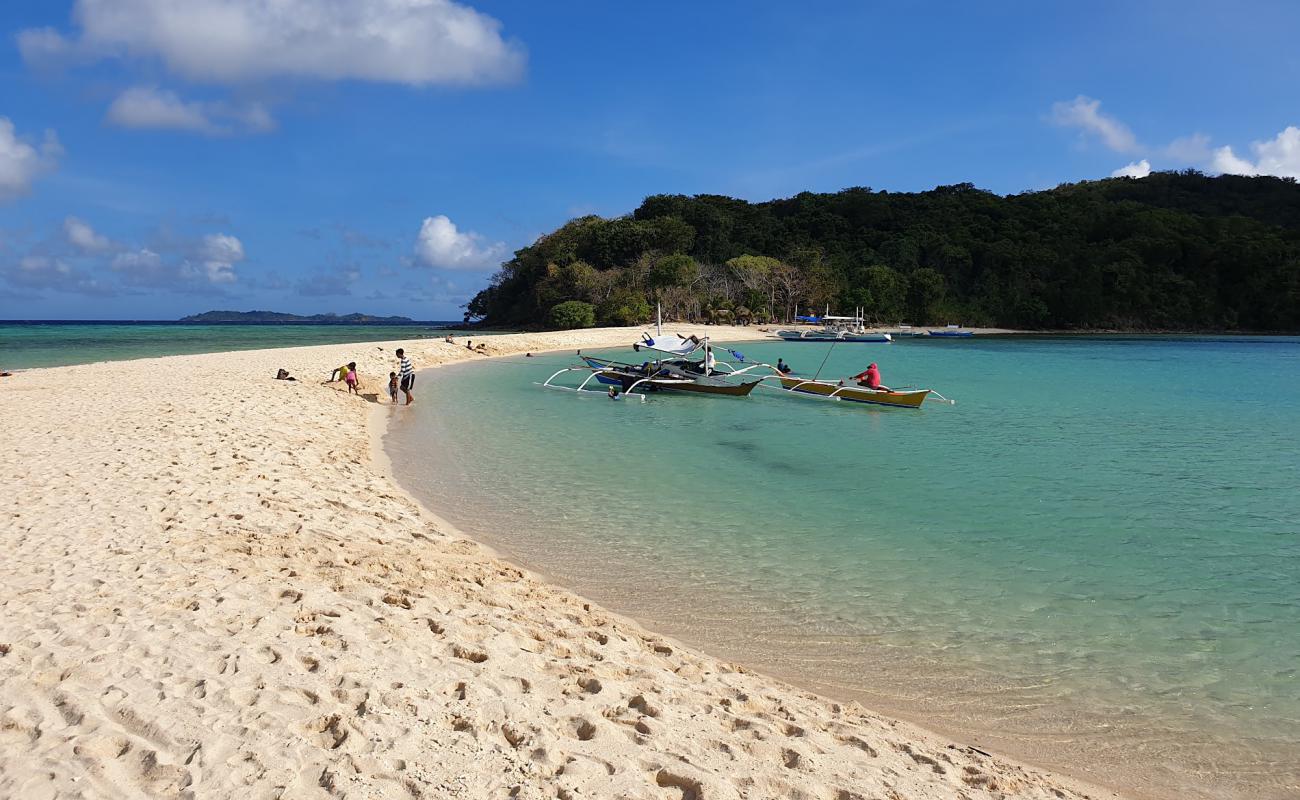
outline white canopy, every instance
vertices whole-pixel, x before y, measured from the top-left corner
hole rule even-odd
[[[665,334],[661,336],[652,336],[643,332],[641,341],[636,343],[638,348],[643,347],[677,356],[685,356],[691,354],[707,343],[708,337],[701,338],[696,336],[684,337],[679,334]]]

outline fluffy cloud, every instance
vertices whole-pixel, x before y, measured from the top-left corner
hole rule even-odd
[[[1117,119],[1100,111],[1100,101],[1081,95],[1072,101],[1055,103],[1052,108],[1051,118],[1054,123],[1061,126],[1078,128],[1086,135],[1096,136],[1111,150],[1123,153],[1135,152],[1140,149],[1136,137],[1126,125]]]
[[[1238,155],[1230,145],[1212,148],[1210,136],[1200,133],[1177,138],[1161,148],[1142,147],[1130,129],[1119,120],[1100,112],[1100,101],[1080,95],[1072,101],[1054,103],[1051,118],[1055,124],[1078,128],[1085,133],[1097,136],[1112,150],[1146,156],[1112,172],[1111,177],[1143,178],[1150,174],[1152,167],[1149,158],[1161,158],[1174,161],[1174,167],[1193,166],[1222,174],[1263,175],[1300,179],[1300,128],[1290,125],[1270,140],[1253,142],[1250,146],[1254,159]]]
[[[201,268],[209,283],[214,284],[226,284],[235,282],[234,265],[246,259],[241,241],[236,237],[224,234],[211,234],[204,237],[200,249]]]
[[[458,230],[457,226],[445,215],[438,215],[424,219],[416,241],[415,252],[419,261],[428,266],[445,269],[482,270],[496,266],[506,249],[503,243],[485,244],[484,237],[474,232]]]
[[[1212,167],[1218,172],[1245,175],[1268,175],[1280,177],[1300,178],[1300,128],[1289,126],[1271,140],[1253,142],[1250,146],[1256,158],[1253,162],[1235,154],[1229,145],[1214,149]]]
[[[210,134],[221,134],[243,131],[258,132],[272,130],[276,126],[269,112],[261,104],[250,104],[240,107],[221,102],[207,102],[185,101],[173,92],[151,87],[132,87],[121,93],[110,106],[105,119],[118,127],[141,129],[145,128],[189,131]]]
[[[142,248],[137,250],[123,252],[116,255],[111,263],[111,270],[126,274],[131,282],[137,282],[146,285],[152,285],[152,281],[146,280],[150,276],[162,277],[163,265],[161,255],[147,248]]]
[[[109,296],[116,293],[112,287],[75,268],[62,259],[44,255],[30,254],[19,259],[17,263],[0,270],[5,280],[10,286],[26,289],[46,289],[98,296]]]
[[[80,252],[90,254],[103,252],[112,248],[112,242],[106,237],[95,232],[90,225],[79,219],[69,216],[63,222],[63,232],[67,241]]]
[[[0,117],[0,203],[15,199],[28,193],[32,182],[41,175],[55,168],[58,158],[63,152],[56,135],[51,131],[46,130],[43,142],[39,146],[29,143],[18,136],[11,120],[6,117]]]
[[[229,84],[244,83],[266,78],[352,79],[415,85],[444,84],[472,85],[513,80],[522,73],[526,58],[521,45],[502,39],[498,20],[450,0],[185,0],[76,0],[72,17],[80,31],[71,39],[50,28],[22,31],[18,37],[19,48],[28,63],[112,57],[156,59],[175,74],[194,81]]]
[[[185,292],[208,293],[236,283],[235,266],[246,259],[242,241],[228,234],[208,234],[198,241],[182,244],[179,253],[171,247],[169,257],[148,247],[118,253],[111,262],[110,268],[121,276],[122,281],[129,286],[156,288]]]
[[[1151,165],[1147,159],[1141,159],[1140,161],[1132,162],[1125,166],[1111,173],[1111,177],[1145,178],[1151,173]]]

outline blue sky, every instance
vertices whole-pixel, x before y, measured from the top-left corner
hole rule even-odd
[[[425,319],[460,318],[460,306],[510,253],[577,214],[623,215],[652,193],[721,193],[756,200],[857,186],[906,191],[965,181],[1004,194],[1155,168],[1300,176],[1300,5],[1293,3],[768,3],[450,2],[439,0],[7,0],[0,9],[0,318],[170,318],[212,308],[399,314]]]

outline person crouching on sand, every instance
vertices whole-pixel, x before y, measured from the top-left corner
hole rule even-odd
[[[348,369],[345,379],[349,393],[354,393],[359,394],[359,381],[356,370],[356,362],[351,362],[347,365]]]
[[[394,404],[398,403],[399,382],[398,377],[396,372],[390,372],[389,384],[388,385],[390,398],[390,402]]]

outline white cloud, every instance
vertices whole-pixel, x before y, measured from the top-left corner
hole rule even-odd
[[[415,244],[416,257],[426,265],[437,268],[450,269],[481,270],[494,267],[506,250],[504,243],[485,244],[483,236],[469,231],[461,232],[446,215],[438,215],[424,219]]]
[[[0,269],[0,274],[9,285],[23,289],[48,289],[97,296],[109,296],[115,294],[114,288],[74,268],[61,259],[37,254],[30,254],[20,258],[14,266]]]
[[[158,59],[173,73],[194,81],[233,84],[268,78],[352,79],[415,85],[444,84],[472,85],[513,80],[521,75],[527,57],[519,44],[502,39],[498,20],[451,0],[185,0],[76,0],[72,16],[80,31],[70,39],[49,28],[25,30],[17,38],[22,54],[31,64],[77,58],[116,57]]]
[[[1125,166],[1111,173],[1111,177],[1145,178],[1151,173],[1151,165],[1147,159],[1141,159],[1140,161],[1132,162]]]
[[[131,87],[121,93],[110,106],[106,115],[108,121],[120,127],[140,129],[146,128],[178,130],[214,134],[232,133],[238,130],[259,132],[273,129],[275,124],[269,112],[258,103],[238,107],[222,102],[208,102],[186,101],[173,92],[152,87]]]
[[[1210,136],[1200,133],[1195,133],[1189,136],[1181,137],[1175,139],[1163,148],[1163,155],[1177,162],[1181,166],[1208,163],[1211,159]]]
[[[69,216],[64,220],[63,229],[66,240],[83,253],[97,253],[105,251],[112,247],[112,242],[106,237],[95,232],[90,225],[79,219]]]
[[[41,273],[50,273],[66,275],[71,273],[71,267],[61,260],[38,255],[29,255],[19,259],[19,269],[24,272],[32,274]]]
[[[1300,178],[1300,128],[1289,126],[1271,140],[1252,142],[1251,147],[1256,161],[1250,161],[1235,154],[1229,145],[1215,149],[1213,155],[1213,168],[1219,172],[1246,175],[1268,175],[1280,177]]]
[[[1079,128],[1082,132],[1096,136],[1111,150],[1124,153],[1135,152],[1140,149],[1136,137],[1126,125],[1117,119],[1100,111],[1100,101],[1081,95],[1069,102],[1058,102],[1053,105],[1051,118],[1054,123],[1061,126]]]
[[[147,248],[143,248],[133,251],[123,252],[114,257],[111,266],[113,270],[123,272],[133,272],[156,270],[162,266],[162,260],[159,254]]]
[[[30,143],[19,137],[11,120],[6,117],[0,117],[0,202],[9,201],[28,193],[32,183],[36,178],[56,167],[58,158],[64,152],[54,132],[47,130],[43,141],[39,146]]]
[[[200,249],[201,264],[203,272],[210,284],[218,284],[234,283],[236,277],[233,266],[245,259],[244,249],[240,240],[234,236],[223,234],[211,234],[204,237]],[[186,264],[191,270],[194,265]]]

